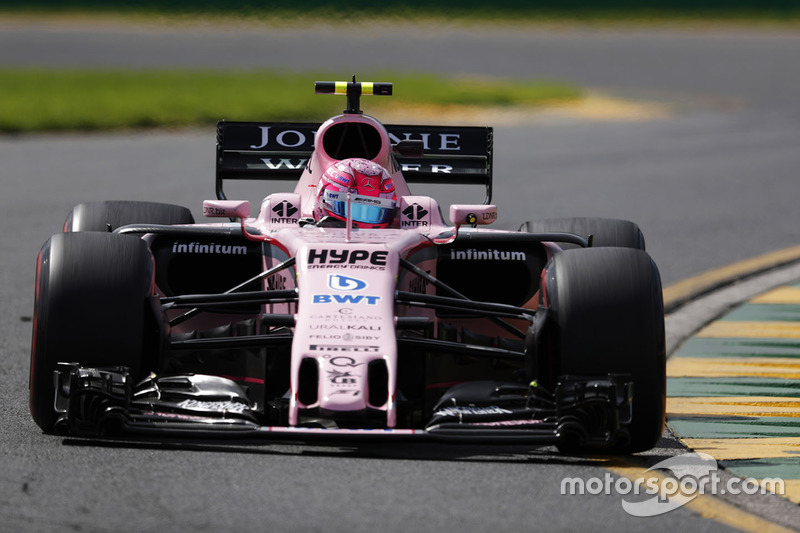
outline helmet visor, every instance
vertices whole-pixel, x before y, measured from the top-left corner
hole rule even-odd
[[[384,224],[392,221],[394,217],[396,202],[390,199],[354,194],[350,194],[350,206],[352,210],[352,221],[367,224]],[[347,218],[347,193],[325,189],[322,199],[325,207],[330,213],[342,218]]]

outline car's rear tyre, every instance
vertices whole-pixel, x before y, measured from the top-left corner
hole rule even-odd
[[[160,342],[158,322],[152,309],[153,279],[153,262],[145,242],[134,236],[94,232],[54,234],[43,246],[38,257],[30,373],[30,408],[34,421],[46,432],[52,432],[57,418],[54,408],[54,371],[58,362],[75,362],[88,366],[128,366],[135,377],[146,370],[145,355],[152,356]]]
[[[593,236],[592,247],[624,247],[645,250],[645,242],[644,237],[638,225],[631,221],[619,219],[587,217],[577,218],[551,218],[527,221],[521,226],[520,231],[531,233],[562,232],[573,233],[586,238]]]
[[[181,206],[161,203],[138,201],[100,201],[83,203],[75,206],[66,219],[63,232],[95,231],[110,231],[129,224],[160,224],[164,225],[181,224],[193,224],[194,220],[190,210]]]
[[[544,344],[550,345],[540,350],[539,372],[552,383],[557,376],[566,374],[596,376],[612,373],[631,374],[633,378],[633,411],[629,441],[617,443],[614,447],[615,452],[630,453],[651,449],[661,436],[664,423],[666,400],[665,346],[662,289],[657,267],[645,251],[626,248],[590,248],[569,250],[556,254],[546,268],[542,298],[548,314]]]

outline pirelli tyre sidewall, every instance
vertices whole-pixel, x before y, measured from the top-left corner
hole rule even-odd
[[[531,233],[563,232],[576,234],[585,238],[593,236],[593,247],[624,247],[645,250],[645,240],[642,232],[637,224],[628,220],[607,218],[587,217],[576,217],[574,218],[551,218],[527,221],[520,227],[521,231]],[[569,249],[572,245],[566,245]]]
[[[165,225],[182,224],[193,224],[194,220],[190,210],[179,205],[140,201],[100,201],[83,203],[74,207],[67,217],[63,227],[63,232],[96,231],[108,232],[109,227],[113,230],[128,224],[161,224]]]
[[[54,411],[54,371],[58,362],[76,362],[86,366],[129,366],[135,376],[145,371],[145,354],[152,354],[160,344],[159,324],[155,317],[151,296],[154,292],[152,257],[145,242],[134,236],[94,232],[56,234],[41,249],[37,264],[30,376],[30,409],[35,422],[46,432],[52,432],[57,417]]]
[[[630,453],[653,448],[663,431],[666,402],[665,341],[662,290],[658,268],[645,251],[628,248],[588,248],[563,251],[555,255],[545,269],[543,299],[548,312],[546,334],[540,353],[539,370],[550,384],[560,375],[603,375],[611,373],[632,374],[634,383],[633,412],[630,442],[618,444],[616,451]]]

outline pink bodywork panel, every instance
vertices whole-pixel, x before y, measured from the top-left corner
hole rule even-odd
[[[399,259],[415,258],[412,262],[435,275],[435,245],[453,241],[458,229],[443,222],[439,205],[433,198],[413,195],[392,155],[390,137],[381,123],[367,115],[342,115],[330,119],[321,125],[315,136],[315,149],[293,193],[272,194],[263,200],[256,218],[242,218],[242,225],[259,230],[257,239],[265,241],[264,269],[269,269],[292,257],[296,258],[294,280],[284,271],[281,282],[287,288],[298,288],[298,304],[275,304],[263,306],[263,313],[294,313],[296,320],[291,352],[289,426],[298,426],[301,409],[318,408],[328,411],[358,411],[372,409],[386,412],[386,428],[395,428],[396,422],[397,341],[395,326],[397,314],[411,311],[403,306],[396,309],[394,296],[397,289],[434,294],[434,289],[415,275],[400,274]],[[388,170],[392,177],[398,198],[398,215],[389,229],[320,228],[313,225],[299,226],[300,218],[312,216],[320,174],[336,160],[325,153],[321,140],[328,128],[343,122],[367,122],[379,132],[383,145],[374,160]],[[370,405],[366,374],[369,363],[377,360],[384,361],[388,375],[387,401],[382,405]],[[319,376],[316,403],[303,405],[299,397],[300,368],[306,358],[316,362]],[[460,226],[474,213],[479,219],[474,224],[489,224],[497,219],[497,206],[459,205],[451,208],[450,215]],[[210,216],[242,215],[247,212],[241,203],[208,201],[206,207]],[[435,313],[428,309],[413,308],[414,316],[427,316],[435,321]],[[549,258],[559,247],[545,243]],[[525,306],[536,307],[538,293]]]

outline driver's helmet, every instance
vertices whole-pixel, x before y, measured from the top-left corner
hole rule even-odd
[[[342,220],[347,219],[347,193],[350,193],[350,207],[352,211],[352,219],[354,227],[385,228],[391,223],[395,215],[397,197],[391,177],[385,168],[372,161],[360,158],[351,158],[339,161],[329,166],[320,179],[317,188],[317,198],[314,215],[318,221],[327,216]]]

